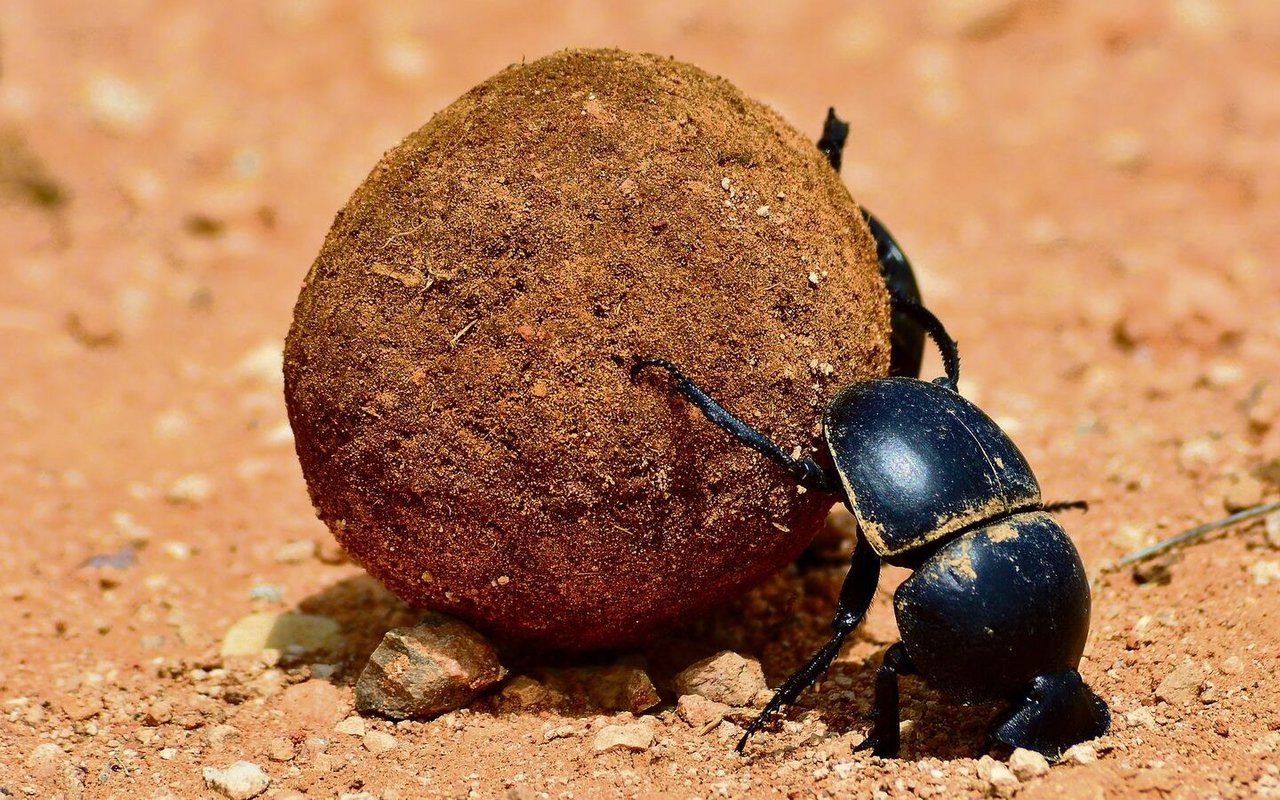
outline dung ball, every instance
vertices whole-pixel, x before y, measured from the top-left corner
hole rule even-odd
[[[538,647],[581,650],[634,643],[744,590],[795,558],[815,533],[834,498],[800,490],[783,471],[706,421],[657,374],[632,383],[627,372],[637,357],[669,358],[730,410],[786,448],[821,452],[819,422],[824,405],[842,384],[887,372],[888,304],[871,237],[857,206],[813,142],[724,80],[673,59],[609,50],[573,50],[506,69],[464,95],[385,155],[338,215],[303,285],[285,350],[285,392],[300,463],[316,511],[351,557],[407,602],[459,617],[491,635]]]

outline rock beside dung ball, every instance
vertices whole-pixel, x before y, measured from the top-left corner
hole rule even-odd
[[[463,96],[386,155],[338,216],[303,286],[285,351],[286,400],[303,470],[317,512],[351,556],[405,600],[464,619],[489,634],[549,647],[580,649],[630,643],[746,589],[795,557],[818,528],[832,498],[800,491],[781,470],[698,417],[659,374],[629,381],[628,369],[638,356],[671,358],[730,409],[786,447],[817,448],[820,411],[839,385],[886,371],[888,309],[871,238],[856,205],[812,142],[725,81],[674,60],[614,51],[567,51],[504,71]]]
[[[465,625],[438,614],[429,614],[415,627],[390,629],[371,656],[356,684],[356,707],[360,712],[376,714],[393,719],[430,718],[464,706],[480,692],[502,680],[506,673],[489,643]]]

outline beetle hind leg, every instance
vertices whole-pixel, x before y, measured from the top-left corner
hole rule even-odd
[[[887,758],[896,757],[900,748],[900,712],[898,680],[900,676],[915,674],[916,670],[902,643],[898,642],[889,648],[876,675],[874,706],[871,716],[873,720],[872,731],[855,750],[871,749],[875,755]]]
[[[742,753],[751,736],[762,728],[766,721],[785,706],[791,704],[827,670],[839,652],[846,638],[863,620],[875,594],[880,572],[880,559],[865,539],[860,536],[853,555],[850,568],[843,583],[832,625],[834,633],[831,639],[780,686],[767,705],[749,725],[735,749]]]
[[[1090,689],[1076,670],[1070,669],[1055,673],[1036,677],[1023,695],[992,732],[992,738],[1014,748],[1024,748],[1038,752],[1055,761],[1068,747],[1106,734],[1110,724],[1110,714],[1105,702]]]

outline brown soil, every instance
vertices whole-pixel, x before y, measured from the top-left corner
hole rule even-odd
[[[285,396],[312,502],[346,551],[404,600],[462,617],[489,632],[543,646],[578,649],[631,644],[740,593],[793,560],[822,525],[831,497],[799,491],[785,473],[694,416],[666,381],[630,381],[629,368],[642,356],[671,359],[738,414],[786,446],[819,446],[813,426],[826,399],[845,381],[884,374],[888,364],[888,311],[871,235],[851,198],[813,142],[721,79],[679,61],[612,50],[575,50],[512,67],[467,93],[385,156],[339,215],[303,288],[285,351]]]
[[[5,5],[0,97],[5,257],[0,299],[2,617],[8,633],[0,642],[0,797],[206,797],[200,770],[249,759],[272,777],[271,796],[465,797],[980,795],[988,790],[982,736],[995,709],[952,707],[914,680],[904,681],[904,757],[886,762],[859,752],[878,655],[896,638],[885,585],[868,623],[821,684],[743,759],[731,752],[735,724],[692,728],[665,706],[653,713],[655,743],[644,752],[593,752],[595,730],[626,718],[572,698],[561,711],[512,711],[492,698],[428,723],[366,722],[377,738],[333,730],[351,709],[353,679],[383,630],[414,614],[337,554],[309,505],[287,425],[280,383],[281,346],[301,280],[333,216],[381,153],[447,103],[510,62],[574,45],[610,45],[674,55],[729,78],[813,136],[829,103],[855,126],[844,180],[890,225],[916,264],[927,300],[961,341],[965,390],[1018,440],[1050,499],[1088,498],[1089,514],[1063,517],[1094,579],[1094,624],[1082,672],[1112,707],[1116,722],[1092,765],[1064,765],[1024,782],[1018,797],[1253,797],[1279,794],[1280,551],[1261,523],[1215,536],[1135,576],[1105,566],[1133,547],[1275,493],[1280,455],[1280,268],[1280,161],[1280,8],[1271,2],[1063,3],[937,0],[857,7],[835,2],[743,4],[734,15],[682,3],[393,5],[293,0],[228,5],[19,1]],[[785,569],[727,611],[653,648],[599,659],[645,664],[656,681],[720,645],[759,655],[775,684],[823,639],[842,568]],[[230,624],[250,612],[300,609],[339,620],[344,645],[323,659],[221,658],[218,645]],[[513,674],[538,674],[549,662],[507,656]],[[83,564],[107,553],[121,566]]]

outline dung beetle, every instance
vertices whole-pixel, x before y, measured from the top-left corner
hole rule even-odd
[[[730,413],[666,359],[637,359],[631,370],[632,379],[648,367],[669,372],[675,388],[711,422],[785,469],[803,488],[838,495],[858,521],[859,535],[833,618],[833,637],[780,687],[737,744],[739,753],[770,716],[797,699],[831,664],[845,640],[864,618],[876,590],[882,561],[914,571],[895,591],[894,608],[902,640],[888,648],[876,676],[872,733],[858,746],[885,758],[895,756],[900,748],[898,676],[916,674],[960,704],[1004,700],[1011,704],[991,733],[992,739],[1057,759],[1065,748],[1106,733],[1111,719],[1106,704],[1089,689],[1077,670],[1089,631],[1090,588],[1079,553],[1051,513],[1076,503],[1044,505],[1037,480],[1021,452],[993,419],[958,393],[959,357],[957,346],[936,316],[888,282],[895,320],[907,321],[934,340],[942,354],[945,376],[930,382],[902,374],[858,381],[839,391],[826,408],[821,425],[830,467],[812,457],[798,458]],[[883,226],[874,225],[878,254],[885,274],[908,263]],[[827,152],[834,168],[839,166],[839,147]]]

